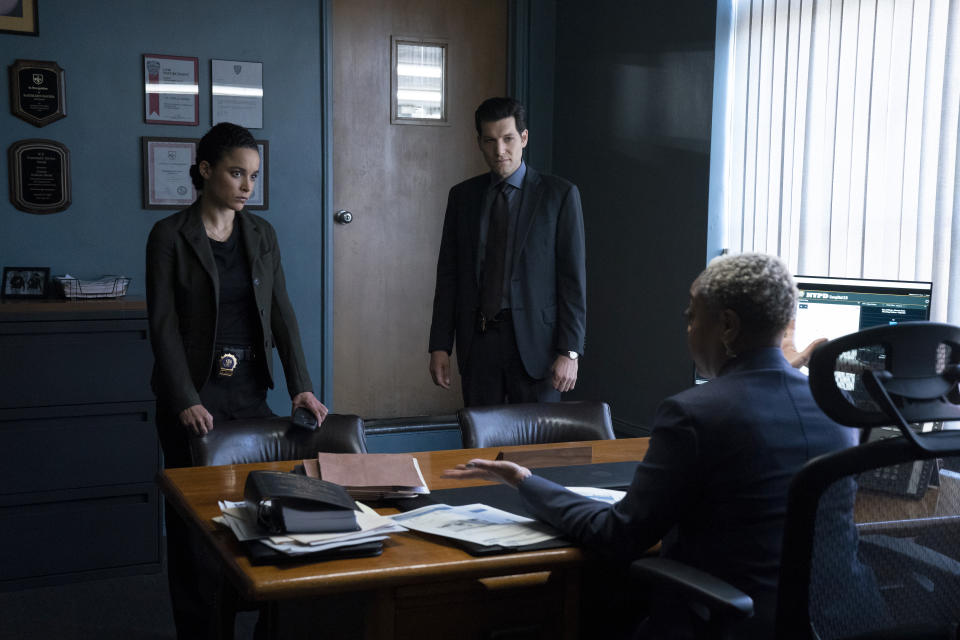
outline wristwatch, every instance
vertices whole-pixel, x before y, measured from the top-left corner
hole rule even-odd
[[[572,360],[577,360],[580,355],[575,351],[562,350],[558,352],[562,355],[567,357]]]

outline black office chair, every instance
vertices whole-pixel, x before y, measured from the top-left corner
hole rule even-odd
[[[328,414],[318,429],[311,430],[292,425],[289,416],[234,420],[217,423],[214,430],[202,437],[191,439],[190,446],[194,466],[206,466],[296,460],[311,458],[321,451],[331,453],[367,453],[363,422],[357,415]],[[244,600],[226,576],[218,573],[216,577],[217,586],[213,604],[217,621],[217,638],[234,638],[235,617],[238,611],[260,610],[268,619],[258,622],[258,633],[270,627],[269,617],[275,615],[276,605],[264,606],[259,603]]]
[[[518,404],[462,408],[458,414],[464,448],[475,448],[576,441],[614,439],[610,409],[606,403],[590,401],[573,401],[567,402]]]
[[[200,438],[193,438],[190,442],[191,455],[194,466],[206,466],[305,459],[313,457],[320,451],[332,453],[366,453],[363,420],[355,415],[328,414],[319,428],[312,430],[292,425],[289,417],[277,417],[232,420],[217,423],[213,431]]]
[[[810,365],[810,383],[814,398],[827,415],[843,425],[865,429],[860,445],[809,461],[794,478],[789,489],[776,613],[776,638],[957,638],[960,619],[960,468],[960,431],[922,431],[921,423],[959,420],[960,327],[937,323],[919,322],[870,329],[826,343],[814,352]],[[736,622],[754,613],[750,597],[717,578],[667,559],[636,560],[631,569],[635,578],[651,588],[673,591],[703,620],[704,637],[736,637]]]

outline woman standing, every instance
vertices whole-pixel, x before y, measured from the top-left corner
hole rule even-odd
[[[315,398],[304,358],[296,318],[287,294],[275,231],[266,220],[243,209],[259,173],[259,154],[255,140],[245,128],[222,122],[211,129],[201,140],[191,176],[201,196],[192,206],[156,223],[147,242],[147,299],[155,364],[152,382],[158,401],[158,428],[168,467],[190,465],[188,437],[207,434],[219,420],[273,415],[266,403],[266,389],[274,386],[272,348],[277,347],[292,399],[292,408],[307,407],[321,422],[328,410]]]
[[[146,287],[151,339],[155,362],[151,385],[157,398],[157,428],[167,467],[191,466],[189,439],[209,433],[222,420],[273,416],[266,402],[267,387],[274,387],[273,347],[278,349],[293,407],[306,407],[321,422],[328,411],[313,394],[294,311],[288,297],[275,230],[266,220],[243,209],[258,176],[260,162],[257,144],[248,130],[232,123],[219,123],[200,139],[196,162],[189,171],[200,196],[190,207],[155,223],[146,247]],[[192,636],[204,619],[184,617],[186,609],[205,618],[207,611],[197,607],[197,597],[184,594],[198,589],[184,524],[168,510],[168,543],[171,589],[179,636]]]

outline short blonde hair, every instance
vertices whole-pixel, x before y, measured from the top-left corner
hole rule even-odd
[[[785,329],[795,315],[797,300],[797,289],[793,278],[784,262],[778,257],[760,253],[745,253],[716,257],[694,282],[694,292],[703,298],[708,305],[736,312],[744,328],[762,337],[770,337]]]

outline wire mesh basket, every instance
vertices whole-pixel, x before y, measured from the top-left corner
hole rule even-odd
[[[96,280],[84,280],[70,276],[55,276],[54,279],[60,291],[65,298],[72,299],[118,298],[125,295],[130,281],[130,277],[106,275]]]

